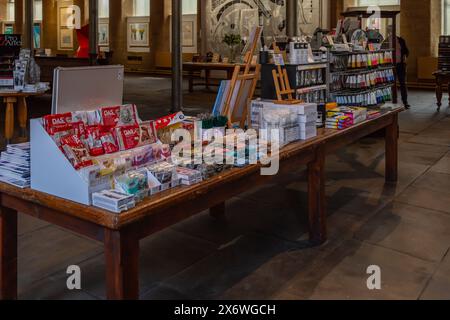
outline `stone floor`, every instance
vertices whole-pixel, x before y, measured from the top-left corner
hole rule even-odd
[[[307,245],[306,204],[306,181],[302,169],[289,176],[283,177],[275,184],[253,189],[227,202],[227,222],[213,220],[206,212],[141,241],[140,290],[142,299],[416,299],[450,299],[450,110],[436,112],[433,93],[429,92],[412,92],[410,102],[414,108],[400,115],[400,176],[397,186],[385,186],[384,181],[384,144],[379,138],[367,138],[340,151],[327,159],[327,189],[329,221],[329,241],[321,247],[312,248]],[[103,249],[101,245],[58,228],[21,215],[19,219],[19,293],[21,299],[105,299]],[[166,114],[170,101],[169,80],[132,77],[126,80],[126,100],[139,104],[143,119]],[[201,91],[185,96],[187,113],[198,113],[212,106],[214,94]],[[82,290],[73,292],[66,289],[66,268],[70,265],[79,265],[82,270]],[[367,268],[372,265],[381,267],[382,289],[373,291],[367,289]],[[31,106],[34,117],[46,112],[45,101],[37,101]]]

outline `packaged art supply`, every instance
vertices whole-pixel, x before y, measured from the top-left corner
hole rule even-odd
[[[91,110],[93,111],[88,111],[86,112],[87,124],[89,126],[94,126],[101,125],[102,121],[102,118],[99,110]]]
[[[140,145],[140,140],[141,136],[140,131],[140,127],[137,125],[133,125],[131,126],[127,126],[119,127],[115,128],[115,133],[119,146],[122,151],[133,149]]]
[[[86,142],[89,148],[89,152],[92,157],[96,157],[105,154],[105,150],[104,150],[101,138],[101,134],[102,134],[100,126],[90,126],[86,128],[86,136],[87,134]]]
[[[68,131],[72,129],[71,122],[72,124],[72,114],[70,113],[66,113],[64,114],[58,114],[45,116],[43,119],[44,125],[44,127],[49,134],[52,135],[59,132]]]
[[[102,133],[100,134],[100,138],[105,154],[112,154],[118,152],[120,149],[116,140],[112,133],[106,132],[108,133]]]
[[[142,145],[153,144],[157,142],[157,136],[155,126],[155,122],[153,121],[147,121],[145,122],[144,122],[139,125],[140,129],[140,134],[139,145]]]
[[[61,146],[64,153],[76,170],[89,166],[93,166],[93,162],[90,157],[88,151],[80,139],[76,135],[72,135],[61,138]]]
[[[136,105],[132,104],[126,104],[128,105],[124,105],[120,106],[119,110],[119,114],[118,125],[121,126],[125,126],[138,124],[139,120],[138,118],[138,114]]]
[[[109,190],[100,192],[93,194],[93,205],[100,208],[117,213],[121,213],[128,210],[133,209],[136,205],[134,196],[132,196],[119,192],[115,190]]]
[[[127,194],[127,195],[140,196],[147,190],[147,176],[145,172],[139,171],[131,171],[122,175],[114,178],[115,184],[115,189],[120,192]]]
[[[86,126],[88,123],[88,116],[86,111],[74,111],[76,112],[72,112],[72,122],[74,123],[81,122],[85,124]]]
[[[148,164],[154,162],[153,153],[153,147],[150,145],[148,145],[132,150],[132,155],[133,166],[136,167],[140,167]]]
[[[113,127],[117,126],[119,122],[120,110],[120,106],[116,106],[112,107],[104,107],[100,109],[101,121],[102,125],[105,126],[109,127]]]

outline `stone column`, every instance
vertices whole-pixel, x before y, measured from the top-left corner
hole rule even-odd
[[[182,86],[183,82],[182,71],[182,56],[181,33],[182,7],[182,0],[172,0],[172,101],[171,112],[177,112],[182,110]]]
[[[22,45],[24,48],[33,49],[33,26],[34,16],[33,11],[34,13],[34,7],[33,0],[23,0],[25,1],[24,6],[24,21],[22,33]]]
[[[436,0],[410,0],[406,1],[401,1],[401,35],[405,40],[410,51],[410,55],[408,59],[408,78],[411,80],[417,80],[417,70],[418,72],[417,59],[419,57],[427,57],[431,55],[431,9],[432,3]]]
[[[90,62],[92,65],[96,63],[96,61],[98,53],[98,47],[97,49],[98,43],[98,0],[89,0],[89,46]]]
[[[42,38],[42,42],[41,47],[47,49],[51,49],[53,55],[57,53],[58,45],[57,13],[57,2],[53,0],[43,0],[42,6],[43,8],[43,19]]]
[[[127,39],[125,23],[124,16],[122,12],[124,8],[123,1],[119,0],[110,0],[109,5],[109,16],[109,24],[110,36],[109,34],[110,49],[112,52],[112,64],[124,64],[125,53],[127,49]]]
[[[14,17],[15,21],[14,26],[14,33],[17,34],[23,34],[24,29],[24,0],[15,0],[15,10]],[[5,2],[5,10],[6,8],[6,0]]]
[[[298,0],[286,0],[286,22],[287,28],[286,35],[290,38],[297,37],[299,33],[298,16]]]

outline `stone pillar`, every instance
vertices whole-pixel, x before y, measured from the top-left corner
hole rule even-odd
[[[183,81],[182,72],[182,56],[181,33],[182,7],[182,0],[172,0],[172,101],[171,112],[177,112],[182,110],[182,85]]]
[[[406,1],[401,1],[401,36],[405,39],[411,54],[408,59],[408,78],[411,80],[417,80],[417,70],[418,72],[417,59],[419,57],[427,57],[431,55],[431,13],[432,3],[436,0],[410,0]]]
[[[125,26],[126,22],[124,18],[125,16],[122,12],[124,8],[123,1],[115,0],[110,0],[109,5],[109,14],[110,16],[109,20],[109,24],[110,36],[109,34],[110,49],[112,53],[112,64],[124,64],[125,53],[127,49],[127,39],[126,28]]]
[[[33,49],[33,26],[34,16],[33,11],[34,13],[34,7],[33,0],[25,0],[24,7],[24,21],[22,33],[22,45],[24,48]]]
[[[288,38],[290,38],[297,37],[299,33],[298,16],[298,0],[286,0],[286,21],[287,29],[286,34]]]
[[[89,46],[90,62],[92,65],[96,63],[98,52],[98,0],[89,0]]]
[[[24,1],[26,0],[15,0],[15,12],[14,17],[15,21],[14,26],[14,33],[17,34],[23,34],[24,28]],[[6,8],[6,0],[5,2],[5,10]]]
[[[43,0],[42,6],[43,8],[43,23],[41,44],[42,48],[48,49],[52,49],[52,54],[57,54],[58,44],[57,15],[57,2],[53,0]]]

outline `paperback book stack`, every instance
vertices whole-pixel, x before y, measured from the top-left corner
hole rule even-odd
[[[30,144],[25,142],[25,144],[9,145],[8,144],[6,152],[2,152],[0,159],[0,181],[22,188],[30,188]]]

